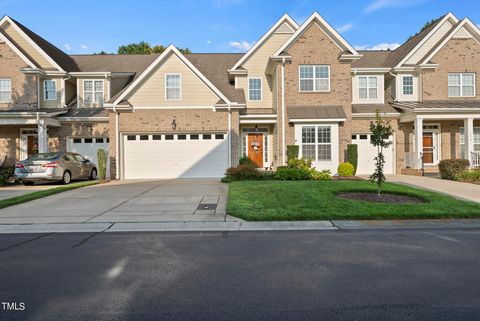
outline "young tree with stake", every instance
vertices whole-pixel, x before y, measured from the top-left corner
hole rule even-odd
[[[374,158],[375,162],[375,170],[369,178],[370,182],[371,182],[377,185],[377,196],[381,196],[381,189],[382,185],[386,180],[384,173],[385,158],[383,153],[384,149],[389,147],[392,143],[388,138],[394,133],[389,120],[383,120],[379,112],[377,110],[376,115],[376,120],[370,124],[371,138],[371,144],[377,147],[377,156]]]

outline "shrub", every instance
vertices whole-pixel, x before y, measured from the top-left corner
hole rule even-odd
[[[338,175],[342,177],[349,177],[354,175],[354,167],[351,163],[347,162],[345,163],[343,163],[339,164],[337,171]]]
[[[251,159],[247,156],[242,156],[239,160],[239,164],[241,165],[245,164],[249,165],[253,165],[253,160]]]
[[[226,171],[226,176],[230,178],[232,180],[237,180],[258,179],[262,177],[261,173],[257,170],[253,164],[240,164],[239,166],[235,167],[228,168]]]
[[[472,170],[468,171],[468,170],[461,173],[457,176],[457,180],[462,182],[475,183],[480,183],[480,169],[476,169],[478,170]]]
[[[287,161],[289,161],[293,159],[298,159],[299,151],[299,146],[297,145],[287,145]]]
[[[464,172],[469,168],[470,164],[469,160],[465,159],[447,159],[439,162],[439,169],[442,179],[456,180],[459,175],[463,172]]]
[[[97,150],[98,168],[98,173],[99,177],[101,180],[105,180],[106,176],[106,164],[107,160],[106,157],[106,153],[104,149],[99,149]]]
[[[354,169],[353,175],[356,175],[357,170],[358,166],[358,146],[355,144],[348,144],[347,147],[347,162],[353,165]]]
[[[12,176],[13,176],[15,168],[14,166],[4,166],[0,167],[0,185],[5,185]]]
[[[324,171],[320,172],[313,168],[311,160],[308,160],[295,158],[288,161],[288,166],[284,167],[278,167],[274,178],[278,180],[327,180],[331,179],[331,173],[328,171]]]

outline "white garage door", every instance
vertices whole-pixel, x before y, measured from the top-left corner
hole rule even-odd
[[[370,134],[352,134],[352,143],[358,145],[358,163],[357,174],[372,174],[374,170],[375,166],[375,161],[374,159],[377,155],[377,148],[370,143]],[[385,164],[384,170],[385,174],[394,174],[394,143],[388,147],[388,148],[384,150]],[[393,140],[392,136],[389,140]]]
[[[108,159],[109,143],[109,139],[105,137],[90,137],[76,138],[72,137],[67,140],[67,151],[77,153],[84,156],[93,162],[98,165],[97,153],[98,149],[104,149],[107,154],[107,171],[106,176],[109,177],[109,163]]]
[[[146,179],[169,178],[215,178],[222,177],[227,167],[228,151],[227,135],[223,133],[187,134],[162,134],[126,134],[123,136],[124,144],[124,175],[125,179]]]

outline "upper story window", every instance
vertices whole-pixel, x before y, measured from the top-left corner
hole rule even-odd
[[[413,95],[414,91],[413,84],[413,76],[403,76],[402,79],[402,87],[403,95]]]
[[[55,100],[57,99],[56,86],[56,81],[54,80],[44,80],[44,99],[47,100]]]
[[[96,103],[103,104],[104,100],[104,85],[103,80],[84,80],[84,103]]]
[[[378,97],[378,81],[376,76],[359,76],[358,79],[358,95],[359,99],[377,99]]]
[[[448,73],[448,97],[475,97],[475,73]]]
[[[180,100],[181,98],[181,75],[179,74],[166,74],[165,77],[166,81],[165,82],[165,94],[166,100]]]
[[[299,84],[300,92],[326,92],[330,91],[330,65],[299,65]]]
[[[11,102],[12,95],[11,84],[11,79],[0,79],[0,102]]]
[[[261,101],[262,99],[262,79],[260,78],[249,78],[248,83],[249,100],[252,101]]]

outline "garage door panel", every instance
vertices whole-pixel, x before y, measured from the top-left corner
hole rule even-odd
[[[165,140],[165,135],[162,135],[162,140],[152,140],[151,135],[148,140],[128,140],[125,135],[124,142],[124,174],[126,179],[174,178],[215,178],[223,176],[224,172],[227,167],[228,149],[228,144],[225,134],[223,139],[216,139],[213,134],[211,139],[202,139],[200,134],[200,139],[190,140],[188,135],[186,140],[179,140],[177,135],[174,136],[175,140]]]
[[[77,153],[84,156],[93,162],[98,166],[97,150],[104,149],[107,155],[107,167],[106,176],[109,177],[110,173],[110,165],[108,152],[109,148],[108,138],[78,137],[70,137],[67,141],[67,151],[70,152]]]
[[[357,174],[372,174],[375,168],[375,162],[374,158],[378,155],[377,147],[373,146],[370,142],[370,134],[353,134],[352,143],[358,145],[358,159]],[[395,174],[394,161],[394,143],[388,147],[389,148],[384,149],[385,163],[385,174]],[[389,139],[393,142],[393,136]]]

